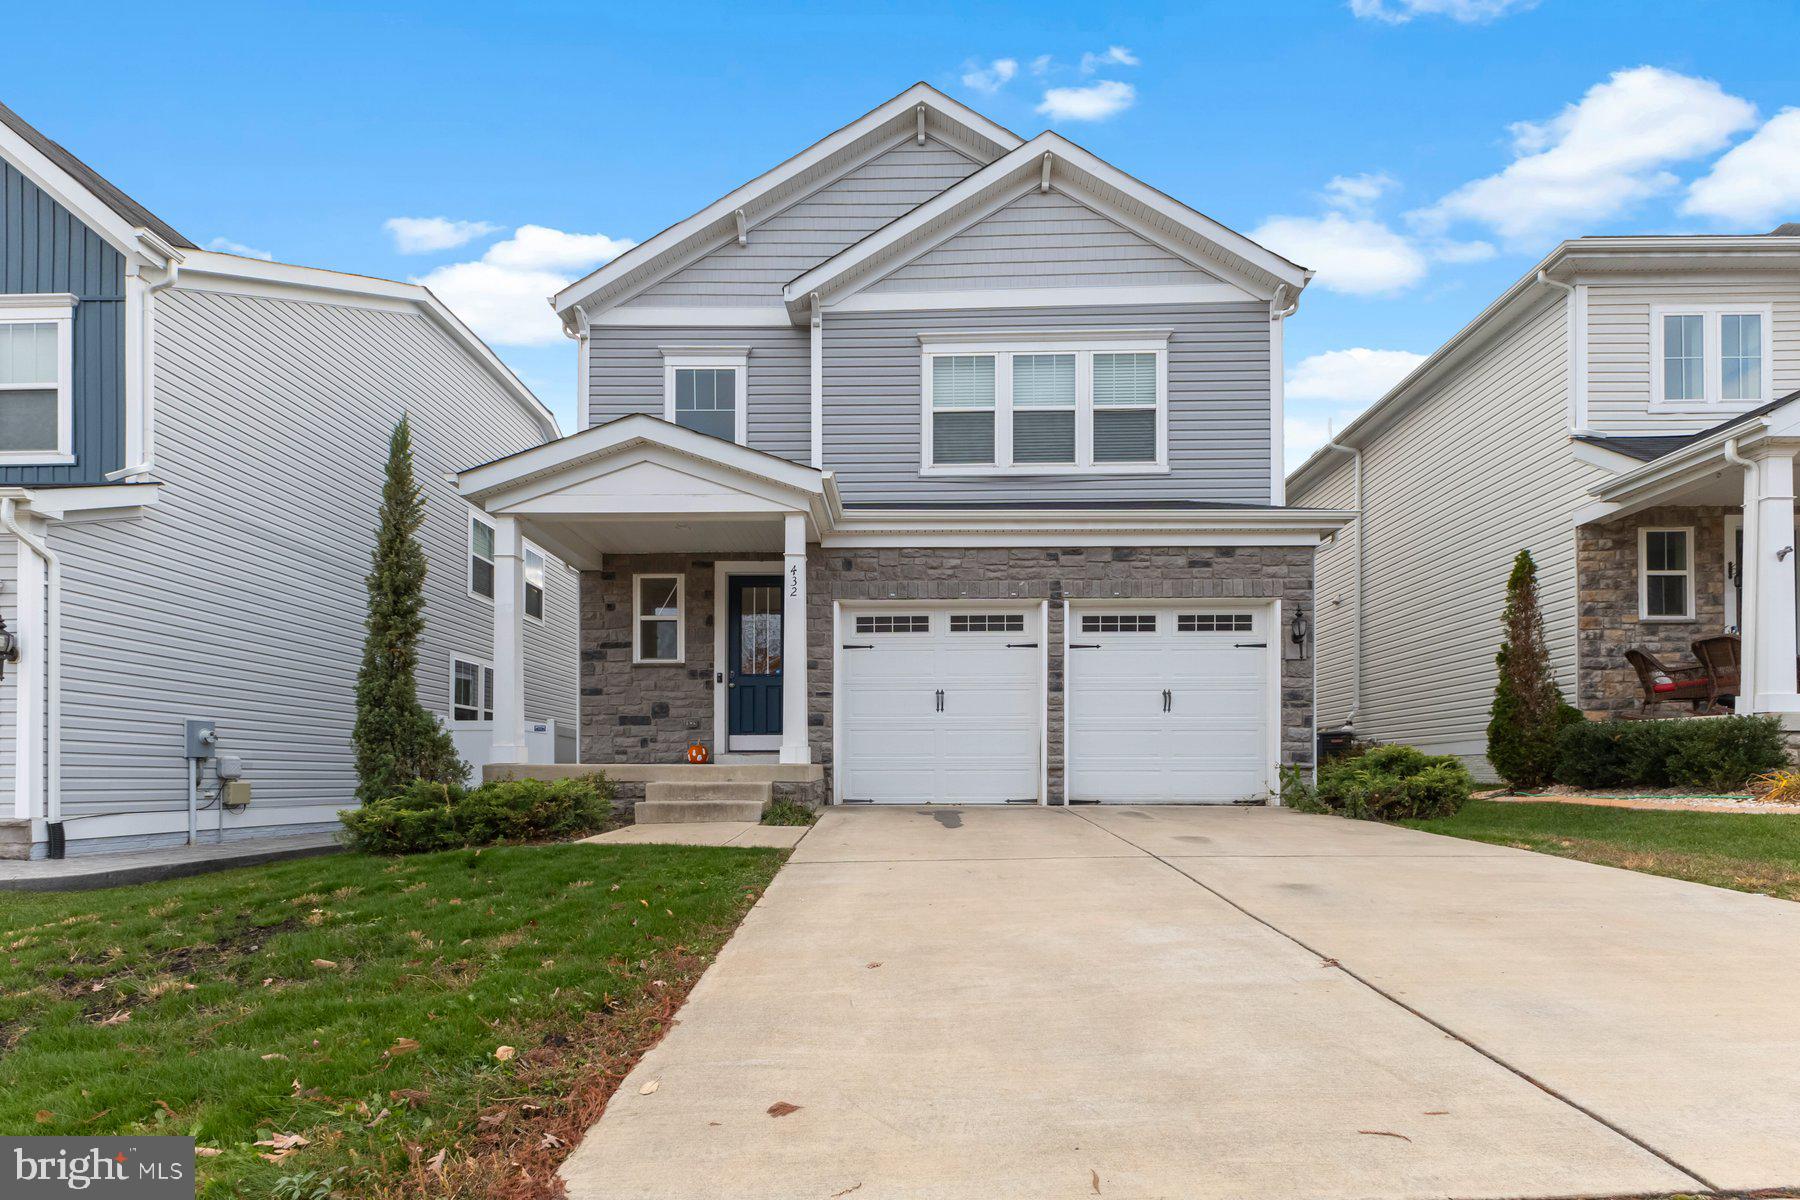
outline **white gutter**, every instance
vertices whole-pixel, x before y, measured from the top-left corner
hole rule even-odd
[[[1345,727],[1353,729],[1360,710],[1361,680],[1363,666],[1364,606],[1364,554],[1366,526],[1363,499],[1363,485],[1361,452],[1359,448],[1332,441],[1325,444],[1321,449],[1350,454],[1352,461],[1352,508],[1355,513],[1357,541],[1353,575],[1353,651],[1350,711],[1344,722]],[[1315,597],[1315,621],[1317,604]]]
[[[104,478],[110,482],[150,473],[154,466],[154,298],[156,293],[173,285],[178,280],[180,265],[176,259],[170,258],[163,278],[144,289],[142,318],[143,324],[141,377],[143,381],[143,461],[105,474]]]
[[[52,825],[62,821],[61,770],[62,725],[61,658],[61,565],[59,557],[46,544],[24,530],[16,519],[17,499],[11,496],[0,497],[0,524],[45,563],[47,578],[46,682],[47,690],[47,780],[46,819]]]
[[[591,321],[585,309],[578,305],[572,310],[575,328],[571,330],[567,321],[563,321],[562,330],[565,335],[578,343],[576,396],[578,408],[576,415],[576,430],[584,430],[590,425],[589,395],[589,366],[588,357],[591,329]]]

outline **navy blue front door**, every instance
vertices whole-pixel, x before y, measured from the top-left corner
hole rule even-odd
[[[782,730],[782,690],[783,600],[780,576],[731,576],[729,582],[727,665],[729,735],[733,738],[778,738]],[[746,749],[771,749],[776,747],[749,745]]]

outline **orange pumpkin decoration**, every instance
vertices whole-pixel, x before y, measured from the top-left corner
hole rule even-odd
[[[710,756],[708,749],[703,743],[691,743],[687,750],[687,758],[690,764],[705,764],[709,762]]]

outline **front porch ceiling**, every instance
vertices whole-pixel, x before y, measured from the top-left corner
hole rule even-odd
[[[658,553],[781,555],[784,548],[784,517],[763,515],[742,517],[654,516],[605,517],[581,515],[542,516],[522,515],[518,517],[522,535],[579,569],[598,569],[603,555]]]

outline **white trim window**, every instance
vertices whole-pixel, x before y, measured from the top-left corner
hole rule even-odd
[[[38,296],[13,296],[0,306],[0,465],[73,464],[72,328],[73,298]]]
[[[1694,619],[1693,529],[1689,527],[1644,527],[1639,529],[1639,618],[1646,621],[1690,621]]]
[[[468,548],[469,563],[467,577],[468,592],[471,597],[492,601],[495,597],[495,569],[496,533],[494,524],[471,512],[469,517]]]
[[[747,348],[677,349],[664,347],[664,419],[674,424],[727,441],[747,444]]]
[[[495,678],[493,666],[485,661],[453,657],[451,667],[451,683],[450,706],[451,721],[456,724],[492,724],[495,716]]]
[[[633,576],[633,663],[641,665],[661,665],[680,664],[685,661],[684,648],[684,576],[677,574],[645,574]]]
[[[921,474],[1030,474],[1034,475],[1159,473],[1167,471],[1167,333],[1157,332],[1124,336],[967,335],[923,334]]]
[[[545,600],[545,577],[546,559],[542,552],[527,545],[523,551],[524,591],[524,617],[540,621],[544,620]]]
[[[1722,408],[1752,407],[1770,400],[1770,337],[1772,325],[1771,305],[1722,305],[1718,306],[1659,306],[1651,309],[1651,410],[1673,412],[1704,412]]]

